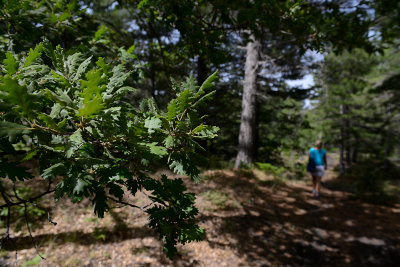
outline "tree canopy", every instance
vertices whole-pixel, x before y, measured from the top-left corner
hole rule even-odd
[[[90,199],[95,214],[102,218],[116,203],[140,209],[148,214],[149,226],[158,232],[169,258],[175,257],[177,244],[201,240],[205,233],[196,220],[195,195],[187,191],[182,179],[166,176],[154,177],[154,170],[166,168],[178,176],[187,176],[196,182],[200,181],[201,168],[228,166],[239,168],[261,163],[282,164],[283,153],[303,153],[314,139],[321,138],[331,147],[339,149],[341,173],[345,173],[357,162],[371,158],[392,161],[399,152],[399,30],[399,2],[390,0],[386,1],[237,0],[227,1],[201,0],[165,1],[153,0],[85,1],[48,0],[0,0],[0,191],[2,198],[0,207],[8,229],[4,239],[11,239],[9,232],[11,213],[18,209],[27,212],[43,195],[54,193],[55,201],[67,196],[74,202]],[[48,183],[39,195],[24,198],[18,193],[17,184],[36,177]],[[290,86],[287,80],[298,80],[310,73],[314,74],[315,87],[303,88]],[[151,203],[145,206],[134,205],[127,200],[139,192],[144,192]],[[316,64],[309,55],[310,50],[322,53],[323,60]]]

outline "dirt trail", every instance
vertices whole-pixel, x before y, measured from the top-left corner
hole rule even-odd
[[[197,203],[200,211],[200,225],[206,228],[207,234],[204,241],[179,247],[180,255],[173,261],[166,260],[161,251],[161,245],[155,234],[146,227],[146,216],[139,211],[126,208],[115,209],[104,220],[99,220],[94,217],[89,203],[73,204],[66,200],[58,204],[52,212],[57,226],[46,225],[36,229],[33,233],[42,253],[48,260],[36,263],[41,266],[400,266],[400,205],[386,206],[373,205],[350,199],[348,193],[334,189],[335,175],[329,170],[324,179],[324,187],[321,198],[312,198],[310,180],[282,183],[260,172],[223,170],[204,172],[205,180],[198,185],[188,182],[188,188],[198,195]],[[26,231],[12,232],[18,245],[18,257],[20,266],[36,256],[35,249]],[[15,264],[13,248],[9,247],[7,251],[3,251],[1,263]],[[144,204],[145,200],[137,197],[136,204]]]

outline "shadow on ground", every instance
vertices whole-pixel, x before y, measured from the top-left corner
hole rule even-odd
[[[398,266],[400,262],[400,211],[392,208],[368,204],[349,199],[344,192],[325,189],[323,197],[317,199],[313,198],[309,192],[310,188],[303,183],[284,184],[271,181],[258,181],[255,177],[242,172],[214,172],[209,177],[212,190],[231,191],[229,195],[242,205],[234,213],[229,209],[216,211],[200,218],[204,221],[210,221],[217,228],[206,237],[212,247],[234,246],[237,252],[243,256],[255,266],[288,265],[301,266],[306,265],[345,266]],[[228,244],[218,241],[220,235],[224,235],[236,241]]]
[[[316,199],[310,195],[310,186],[307,181],[299,182],[283,181],[260,176],[252,171],[210,171],[205,174],[205,180],[197,186],[188,180],[188,188],[198,195],[199,216],[200,224],[206,228],[207,233],[205,241],[208,251],[197,251],[181,252],[174,261],[169,261],[162,257],[160,246],[153,244],[147,247],[142,243],[133,245],[134,240],[158,239],[155,233],[143,225],[133,227],[121,212],[111,211],[113,227],[92,229],[88,232],[80,230],[49,234],[34,234],[35,240],[41,247],[62,245],[69,242],[74,244],[96,248],[104,244],[110,246],[129,242],[131,257],[152,258],[154,263],[142,266],[361,266],[400,266],[400,205],[396,203],[390,207],[368,204],[349,198],[349,193],[337,188],[330,187],[334,179],[332,172],[327,177],[322,198]],[[30,235],[13,238],[18,250],[33,249],[34,245]],[[224,251],[233,251],[237,263],[222,255],[217,259],[208,260],[216,249]],[[16,249],[10,242],[5,247],[8,251]]]

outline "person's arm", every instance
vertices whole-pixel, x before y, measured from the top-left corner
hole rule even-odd
[[[326,171],[328,166],[327,165],[326,153],[325,153],[323,158],[324,162],[325,169]]]

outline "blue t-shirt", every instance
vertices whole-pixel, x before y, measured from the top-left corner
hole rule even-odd
[[[324,164],[324,156],[326,153],[326,151],[324,149],[318,150],[314,148],[310,148],[309,153],[310,157],[314,160],[316,166],[323,166]]]

